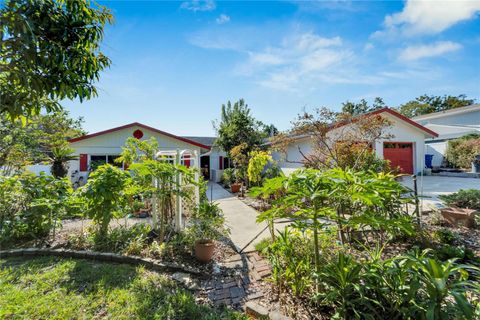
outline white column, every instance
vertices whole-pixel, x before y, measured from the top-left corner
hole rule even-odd
[[[176,196],[176,202],[175,223],[175,229],[177,232],[181,231],[182,223],[182,199],[181,197],[178,193]],[[177,149],[176,157],[175,162],[176,165],[181,164],[181,154],[179,149]],[[180,187],[182,182],[181,177],[181,176],[178,172],[176,178],[177,186]]]

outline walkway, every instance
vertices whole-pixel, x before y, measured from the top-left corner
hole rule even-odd
[[[223,187],[213,182],[209,182],[207,193],[208,198],[218,203],[225,216],[227,225],[230,229],[231,233],[230,237],[238,251],[246,247],[243,252],[249,252],[255,250],[253,245],[260,240],[269,236],[268,228],[262,232],[268,224],[264,223],[256,223],[258,212],[240,200],[234,195],[225,190]],[[258,238],[247,246],[247,244],[260,233],[262,234]]]

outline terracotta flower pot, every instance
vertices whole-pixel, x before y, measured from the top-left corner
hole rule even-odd
[[[231,187],[231,192],[234,193],[236,193],[240,191],[241,185],[240,183],[232,183],[230,189]]]
[[[195,243],[195,255],[198,260],[202,262],[208,262],[212,259],[214,252],[215,247],[215,243],[213,240],[207,239],[203,239],[201,240],[197,240]]]

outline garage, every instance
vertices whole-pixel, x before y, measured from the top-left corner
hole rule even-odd
[[[413,154],[413,142],[392,142],[384,142],[383,149],[383,155],[384,159],[390,161],[391,168],[399,168],[401,173],[409,174],[413,174],[414,163]]]

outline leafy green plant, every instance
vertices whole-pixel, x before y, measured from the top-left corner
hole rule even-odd
[[[314,283],[312,270],[315,263],[310,254],[313,248],[312,237],[287,227],[283,231],[279,231],[275,241],[266,249],[272,268],[272,274],[271,278],[277,285],[280,292],[291,290],[292,294],[298,297],[305,293],[308,289],[312,287]]]
[[[188,199],[194,195],[190,192],[182,187],[186,184],[194,184],[194,170],[181,165],[175,165],[164,161],[150,160],[147,159],[142,162],[131,164],[130,169],[135,183],[140,186],[145,194],[152,198],[152,202],[156,208],[153,215],[154,223],[154,227],[158,229],[160,243],[164,240],[166,231],[175,224],[175,210],[174,203],[176,195]],[[179,180],[181,175],[183,182]]]
[[[224,185],[228,187],[233,183],[235,182],[235,172],[233,168],[228,168],[224,170],[222,176],[222,181]]]
[[[193,243],[198,240],[216,240],[229,233],[229,229],[225,227],[225,219],[217,203],[210,203],[209,201],[200,203],[196,211],[191,220],[191,224],[187,231],[187,233],[190,239],[191,243]]]
[[[5,242],[17,239],[38,239],[46,236],[59,225],[59,221],[69,208],[70,198],[72,191],[71,185],[68,179],[58,179],[42,174],[37,176],[31,173],[25,173],[21,175],[9,177],[0,177],[0,195],[2,196],[0,202],[0,242]]]
[[[51,153],[50,159],[51,163],[51,172],[54,177],[58,178],[62,178],[66,176],[68,172],[68,167],[67,165],[68,161],[74,160],[78,159],[78,156],[74,155],[74,149],[64,146],[60,147],[56,147],[52,148]]]
[[[467,136],[452,140],[448,140],[447,148],[445,154],[445,156],[449,163],[455,167],[464,168],[470,168],[471,164],[474,160],[476,155],[480,154],[480,135],[467,135]]]
[[[452,244],[456,241],[459,240],[460,237],[458,233],[453,231],[448,228],[443,228],[436,230],[434,233],[434,238],[439,240],[438,241],[444,244]]]
[[[439,198],[445,202],[449,206],[457,207],[462,208],[466,208],[480,210],[480,190],[474,189],[462,189],[457,192],[447,195],[440,195]]]
[[[86,184],[77,190],[77,196],[81,198],[84,202],[85,208],[85,215],[93,220],[93,222],[97,225],[99,236],[103,238],[107,235],[109,224],[112,218],[125,216],[126,212],[127,199],[125,193],[127,186],[131,181],[128,173],[120,169],[109,164],[98,167],[95,171],[91,173]]]
[[[265,169],[268,163],[273,161],[273,159],[269,152],[265,151],[254,150],[250,152],[249,157],[247,172],[249,181],[255,185],[261,183],[262,179],[262,173]]]
[[[471,319],[475,310],[467,298],[466,293],[470,291],[478,291],[478,286],[468,280],[469,276],[468,271],[479,270],[472,266],[455,264],[455,259],[448,260],[445,262],[440,262],[432,258],[426,257],[420,257],[412,255],[403,257],[422,285],[419,289],[418,295],[424,298],[422,305],[424,311],[423,318],[430,319],[447,319],[451,317],[453,312],[457,317],[462,316],[467,319]]]

